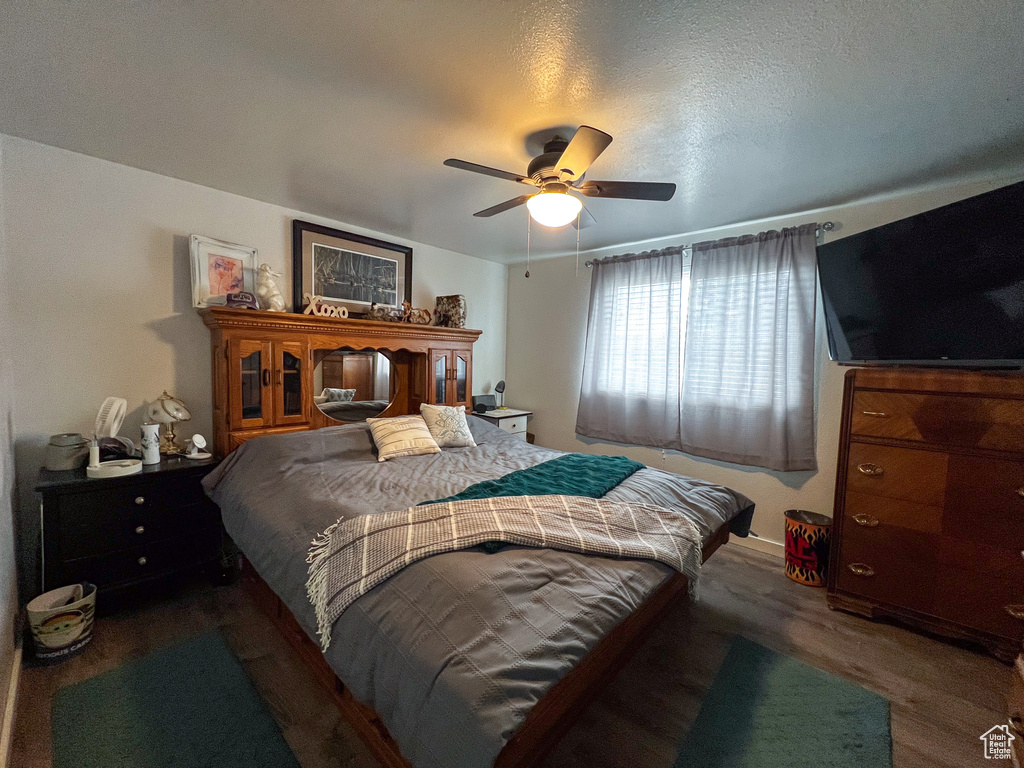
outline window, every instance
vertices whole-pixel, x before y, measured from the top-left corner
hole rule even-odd
[[[814,321],[816,293],[815,225],[695,245],[692,258],[679,247],[609,259],[595,263],[577,427],[578,434],[634,444],[673,449],[720,460],[786,470],[815,468],[813,409]]]

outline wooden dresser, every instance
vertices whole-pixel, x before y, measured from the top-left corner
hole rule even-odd
[[[874,617],[884,615],[935,633],[981,642],[1002,659],[1013,660],[1024,638],[1024,376],[1014,374],[888,369],[856,369],[846,373],[835,504],[834,526],[827,598],[830,607]]]

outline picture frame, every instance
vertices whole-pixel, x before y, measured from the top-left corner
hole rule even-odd
[[[302,312],[304,294],[318,296],[321,303],[346,308],[350,317],[364,317],[373,304],[400,309],[403,301],[412,301],[412,248],[300,220],[293,220],[293,312]]]
[[[255,293],[258,249],[193,234],[190,238],[190,260],[193,307],[225,306],[227,293],[244,292]]]

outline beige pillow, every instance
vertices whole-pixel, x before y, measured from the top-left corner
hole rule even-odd
[[[472,447],[476,445],[466,419],[464,406],[455,407],[426,404],[421,404],[420,412],[432,436],[440,447]]]
[[[430,432],[423,418],[417,414],[387,418],[371,418],[366,420],[371,430],[374,442],[378,450],[378,461],[382,462],[397,457],[415,455],[439,453],[440,449]]]

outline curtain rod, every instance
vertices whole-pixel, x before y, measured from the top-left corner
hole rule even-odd
[[[820,236],[822,232],[826,232],[833,231],[835,227],[835,223],[831,221],[826,221],[819,225],[818,229],[816,234]],[[594,265],[594,260],[588,260],[583,263],[586,268],[590,268]],[[683,250],[691,249],[693,245],[685,245],[681,246]]]

